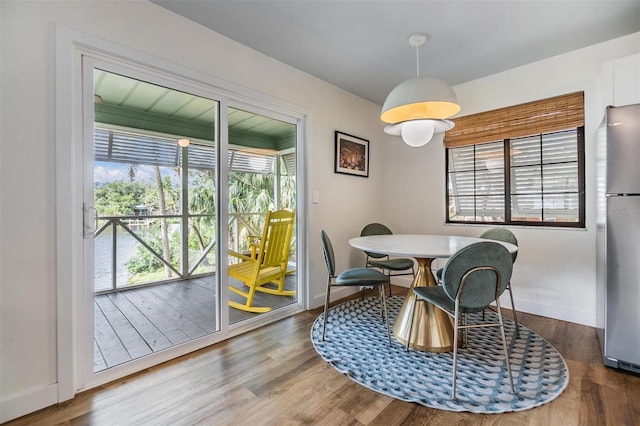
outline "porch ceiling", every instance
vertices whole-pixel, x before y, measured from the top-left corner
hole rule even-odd
[[[188,137],[214,141],[216,111],[217,103],[210,99],[96,69],[94,82],[96,121],[103,123],[145,130],[182,137]],[[228,116],[230,144],[240,146],[278,151],[293,147],[295,139],[295,125],[245,111],[230,108]]]

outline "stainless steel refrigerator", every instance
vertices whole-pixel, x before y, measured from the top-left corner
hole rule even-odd
[[[598,137],[597,159],[598,171],[597,267],[598,289],[598,327],[605,365],[634,372],[640,373],[640,104],[620,107],[608,107]]]

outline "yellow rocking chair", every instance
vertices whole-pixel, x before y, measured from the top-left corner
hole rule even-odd
[[[229,250],[231,256],[241,259],[239,263],[230,265],[228,269],[229,276],[243,282],[249,290],[239,289],[230,285],[229,290],[245,298],[247,303],[243,304],[233,301],[227,302],[231,307],[248,312],[261,313],[270,311],[272,307],[263,307],[253,306],[253,301],[256,291],[281,296],[295,296],[295,291],[284,290],[284,284],[288,261],[295,215],[293,211],[283,209],[273,212],[269,211],[266,216],[265,223],[262,235],[257,241],[259,245],[252,249],[252,254],[249,256]],[[269,287],[264,286],[271,283],[276,285]]]

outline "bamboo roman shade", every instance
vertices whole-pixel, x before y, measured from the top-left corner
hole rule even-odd
[[[445,148],[451,148],[481,143],[552,132],[584,126],[584,92],[573,93],[494,110],[453,119],[455,127],[445,133]]]

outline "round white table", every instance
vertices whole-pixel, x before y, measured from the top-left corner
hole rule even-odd
[[[461,249],[471,244],[488,240],[480,238],[440,235],[404,234],[391,234],[360,237],[350,239],[349,244],[358,249],[366,251],[394,256],[411,257],[416,259],[418,266],[416,274],[394,324],[394,337],[405,346],[408,339],[412,348],[423,351],[438,352],[448,352],[453,350],[453,326],[451,318],[444,312],[430,303],[421,303],[416,306],[415,314],[420,319],[414,324],[410,337],[408,332],[411,328],[410,308],[415,302],[415,295],[412,289],[418,286],[433,286],[438,285],[432,273],[431,268],[432,261],[437,258],[448,258]],[[517,246],[506,242],[496,241],[504,246],[512,253],[517,252]]]

